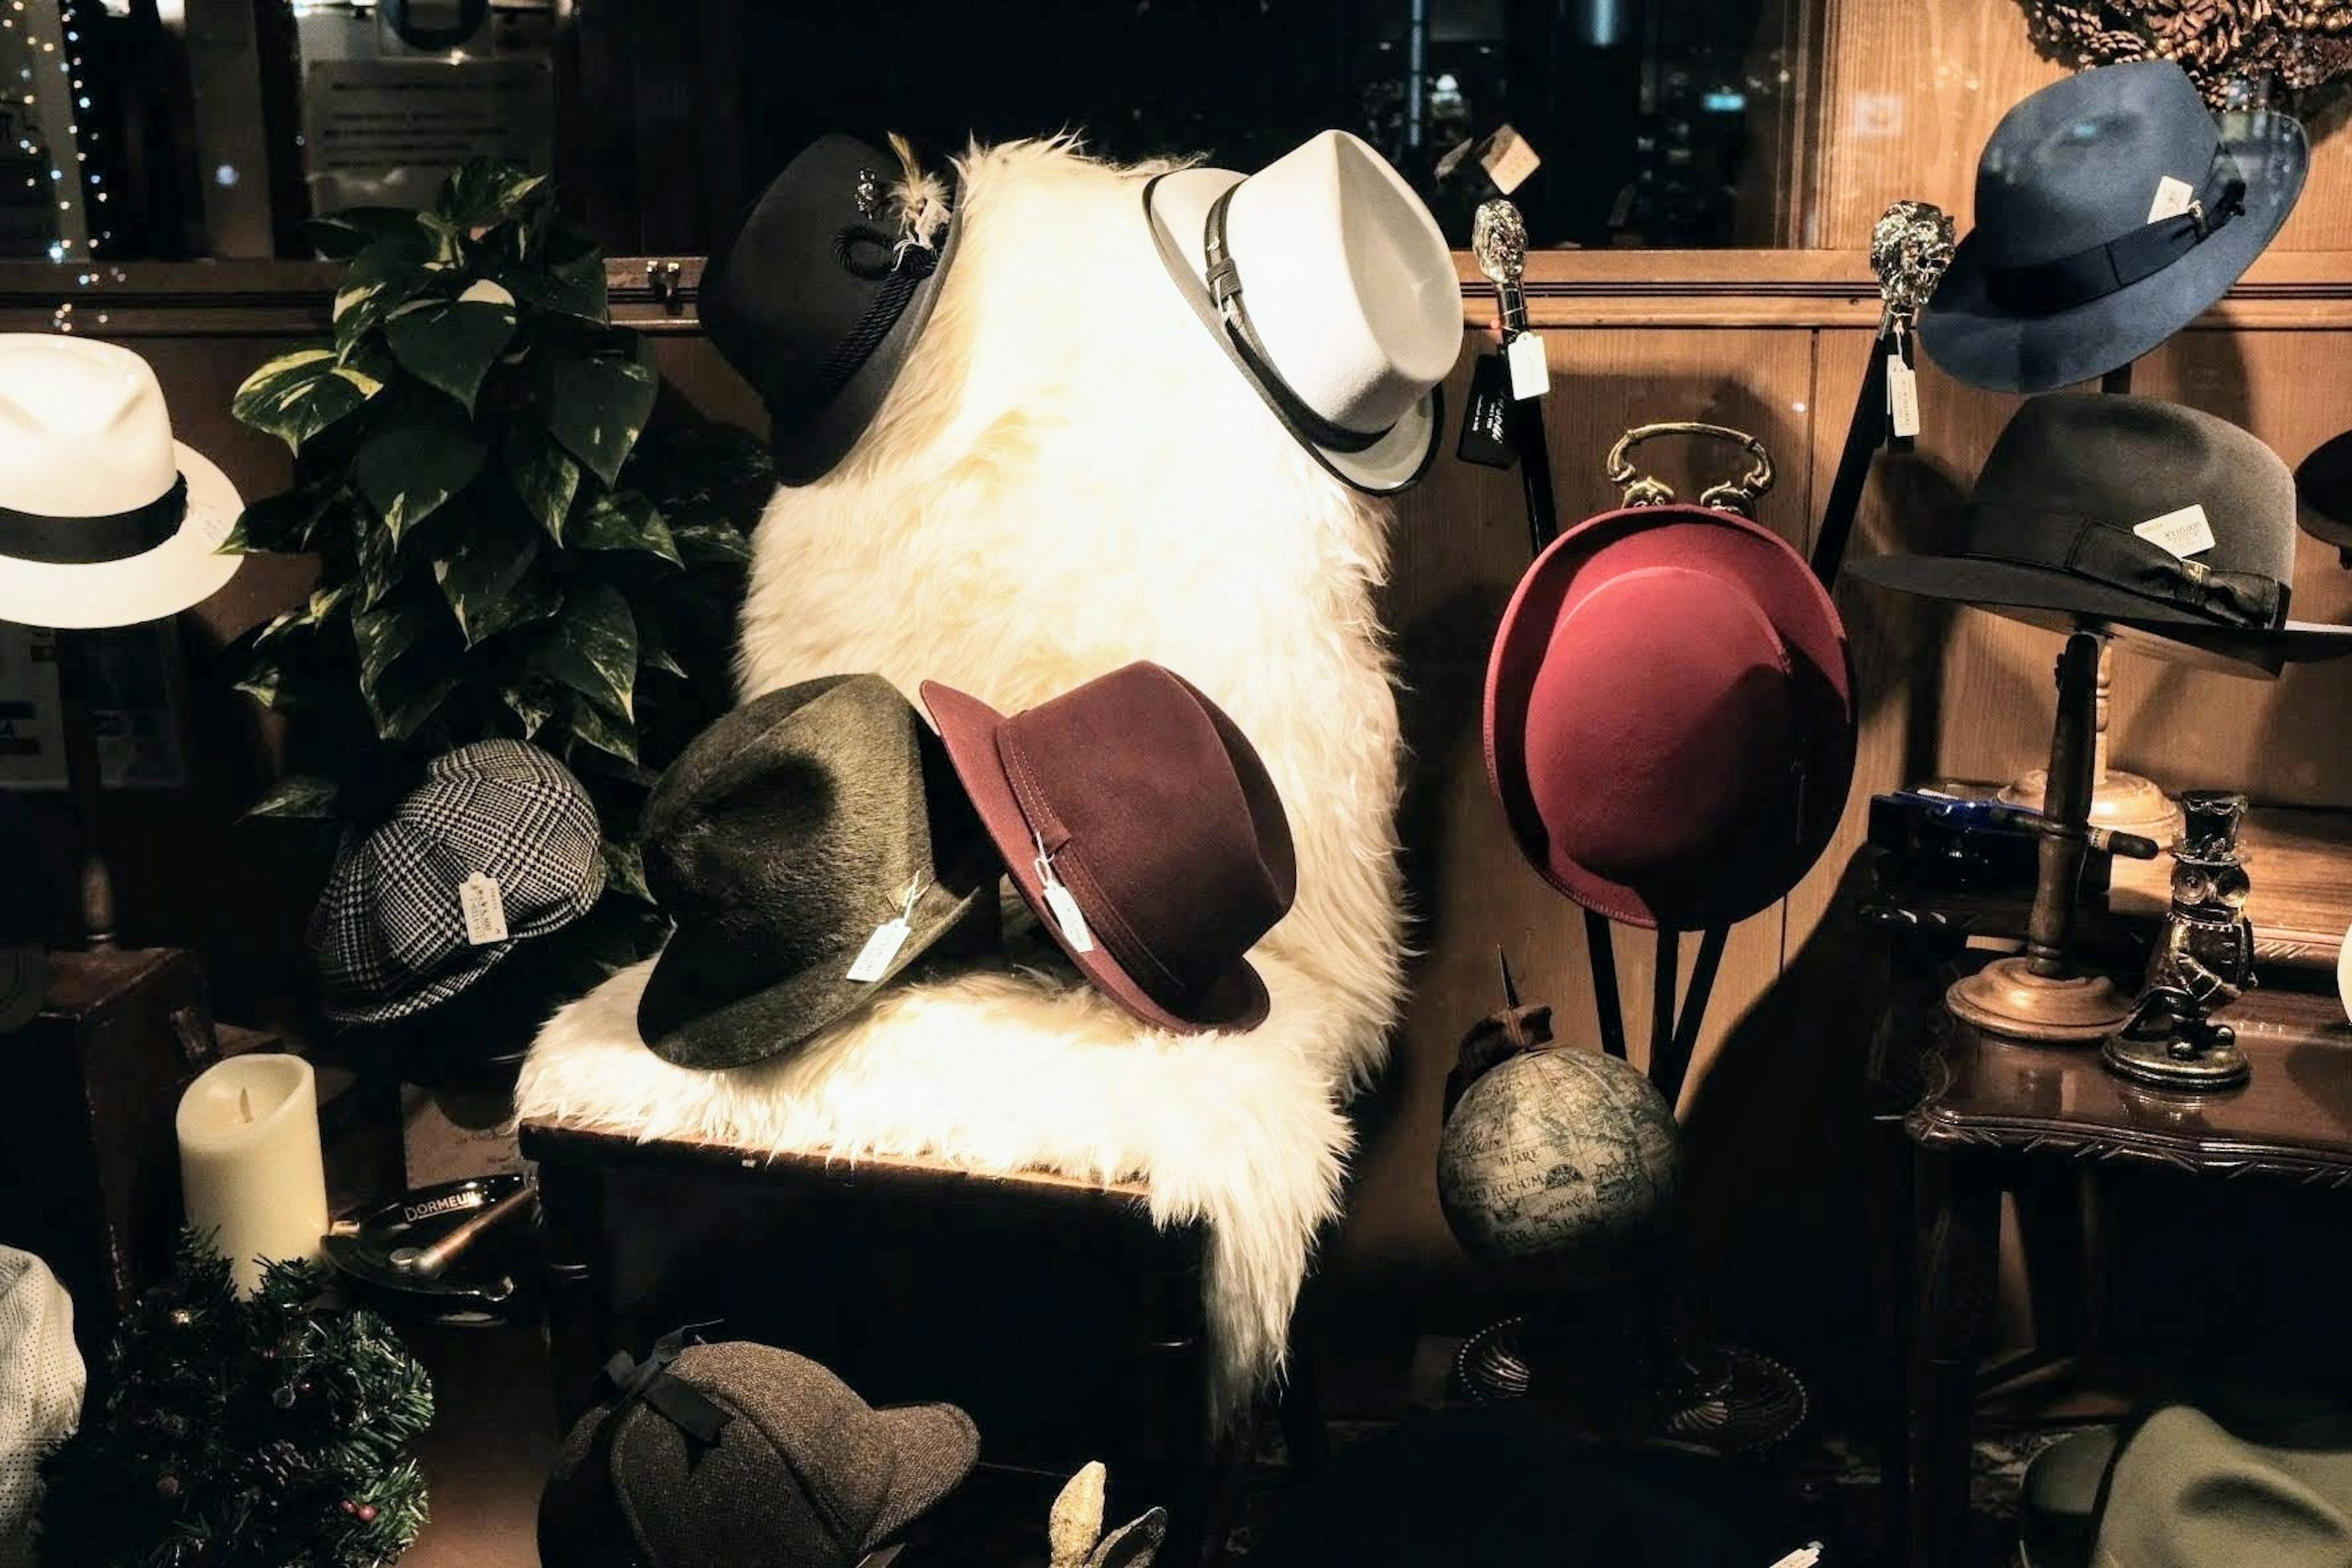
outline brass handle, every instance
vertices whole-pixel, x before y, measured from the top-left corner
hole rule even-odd
[[[1699,496],[1700,506],[1753,518],[1755,502],[1771,489],[1775,476],[1769,452],[1759,438],[1726,426],[1696,421],[1672,421],[1641,426],[1626,432],[1609,451],[1604,470],[1608,482],[1622,488],[1624,507],[1670,504],[1676,499],[1672,488],[1657,478],[1638,473],[1630,456],[1637,445],[1663,435],[1711,437],[1744,447],[1754,459],[1749,471],[1738,479],[1711,486]]]

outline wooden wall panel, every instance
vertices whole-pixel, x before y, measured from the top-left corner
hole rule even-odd
[[[1977,159],[1992,131],[2010,106],[2070,69],[2039,55],[2028,37],[2024,11],[2017,0],[1826,0],[1819,42],[1822,84],[1815,117],[1819,142],[1811,162],[1815,196],[1801,243],[1832,248],[1866,247],[1872,224],[1889,203],[1899,198],[1932,200],[1969,227]],[[2325,134],[2315,147],[2307,192],[2273,246],[2287,251],[2326,251],[2352,247],[2352,138]]]
[[[1495,953],[1507,951],[1526,993],[1550,1000],[1563,1037],[1593,1039],[1593,1005],[1580,912],[1527,868],[1503,826],[1485,774],[1479,716],[1486,653],[1500,612],[1528,562],[1525,514],[1517,474],[1444,462],[1400,504],[1387,614],[1404,662],[1406,738],[1412,755],[1403,826],[1421,956],[1412,966],[1413,994],[1358,1167],[1358,1192],[1339,1255],[1359,1270],[1454,1273],[1463,1267],[1436,1205],[1433,1174],[1442,1084],[1463,1031],[1500,1005]],[[1761,435],[1780,465],[1780,483],[1759,509],[1760,520],[1794,541],[1805,536],[1812,509],[1808,464],[1812,370],[1811,334],[1797,330],[1569,330],[1573,308],[1537,303],[1554,376],[1547,419],[1563,523],[1618,504],[1600,476],[1607,448],[1631,426],[1669,419],[1707,419]],[[1728,947],[1692,1074],[1693,1095],[1729,1032],[1780,973],[1782,919],[1777,907],[1738,927]],[[1731,472],[1741,454],[1716,443],[1664,440],[1643,447],[1638,459],[1687,495]],[[1615,946],[1633,1059],[1645,1062],[1654,948],[1649,934],[1621,929]],[[1475,332],[1448,395],[1458,415]],[[1690,938],[1679,967],[1685,984],[1696,939]]]

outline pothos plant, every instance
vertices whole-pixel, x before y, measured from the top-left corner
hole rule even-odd
[[[659,388],[647,342],[610,321],[603,257],[591,238],[562,217],[545,178],[478,160],[456,171],[426,210],[361,209],[313,220],[315,243],[348,268],[334,298],[332,336],[277,356],[253,373],[234,396],[235,416],[285,441],[295,456],[292,488],[248,505],[225,550],[314,553],[320,572],[308,600],[249,636],[238,688],[288,715],[290,771],[250,815],[372,826],[436,753],[492,735],[526,739],[562,758],[596,798],[611,893],[646,899],[634,838],[638,807],[656,772],[727,700],[726,647],[748,550],[743,529],[770,478],[764,451],[746,433],[695,420],[647,427]]]

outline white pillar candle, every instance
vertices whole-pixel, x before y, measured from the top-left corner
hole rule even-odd
[[[178,1106],[175,1121],[187,1222],[198,1233],[213,1232],[215,1248],[231,1261],[237,1288],[248,1296],[259,1286],[261,1260],[319,1258],[329,1221],[314,1074],[308,1061],[291,1055],[257,1053],[226,1058],[207,1069],[190,1085]]]

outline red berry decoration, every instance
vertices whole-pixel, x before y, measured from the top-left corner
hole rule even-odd
[[[343,1511],[358,1520],[362,1524],[373,1524],[377,1517],[377,1510],[374,1505],[346,1499],[340,1505]]]

